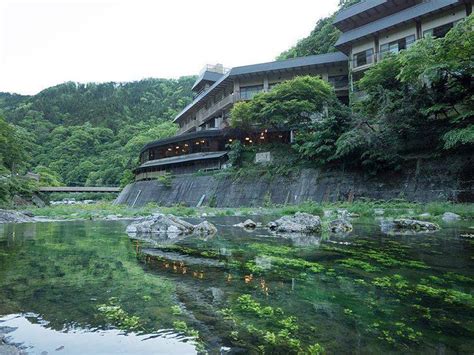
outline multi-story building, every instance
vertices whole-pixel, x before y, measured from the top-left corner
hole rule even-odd
[[[277,132],[266,130],[262,132],[243,132],[229,128],[229,113],[234,103],[251,99],[256,93],[269,91],[277,84],[297,76],[306,75],[318,76],[332,84],[341,101],[348,103],[348,75],[347,56],[341,52],[297,58],[286,60],[236,67],[229,70],[220,65],[208,65],[201,72],[192,89],[194,93],[194,100],[178,114],[174,120],[179,126],[178,136],[150,143],[144,147],[140,155],[141,164],[135,171],[137,179],[149,179],[168,171],[179,173],[222,168],[226,154],[226,145],[237,138],[246,144],[257,144],[277,141],[282,142],[290,142],[290,132],[286,131]]]
[[[459,21],[472,13],[472,0],[365,0],[341,11],[335,17],[334,24],[342,33],[335,46],[340,52],[244,66],[227,69],[220,65],[208,65],[201,72],[192,89],[194,93],[194,100],[178,114],[174,120],[179,126],[179,134],[174,137],[150,143],[144,147],[140,155],[140,166],[135,170],[137,179],[146,179],[155,177],[164,171],[181,172],[189,172],[201,169],[220,169],[226,162],[226,145],[237,138],[246,144],[256,144],[274,141],[291,142],[290,132],[240,132],[229,128],[229,113],[235,102],[252,99],[255,94],[271,90],[274,85],[300,75],[313,75],[318,76],[332,84],[336,94],[343,102],[348,103],[350,92],[357,92],[357,83],[365,71],[389,53],[395,53],[408,48],[417,40],[427,35],[442,37]]]
[[[431,35],[435,37],[443,37],[454,25],[472,12],[472,0],[365,0],[337,13],[333,24],[341,30],[342,34],[336,43],[336,47],[350,58],[349,65],[350,82],[352,91],[357,91],[357,81],[363,76],[363,72],[379,61],[386,55],[390,53],[394,54],[409,47],[417,40],[427,35]]]

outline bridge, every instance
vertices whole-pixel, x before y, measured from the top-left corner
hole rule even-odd
[[[117,193],[121,191],[121,187],[76,187],[64,186],[60,186],[58,187],[40,187],[39,190],[41,192],[64,192],[79,193],[83,192],[92,193]]]

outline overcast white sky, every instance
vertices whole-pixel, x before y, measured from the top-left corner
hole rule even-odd
[[[47,87],[67,81],[90,82],[121,81],[131,81],[149,77],[176,78],[180,76],[197,74],[204,64],[222,63],[228,67],[271,61],[279,54],[310,33],[317,20],[328,15],[336,10],[338,0],[140,0],[26,0],[0,0],[0,91],[34,94]]]

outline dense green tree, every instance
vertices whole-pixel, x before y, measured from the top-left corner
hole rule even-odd
[[[304,159],[311,160],[323,164],[332,160],[336,152],[335,142],[347,126],[350,118],[349,109],[339,102],[332,87],[328,83],[317,77],[309,76],[301,76],[281,83],[269,92],[257,94],[252,100],[236,104],[231,112],[231,122],[234,127],[268,129],[272,128],[281,130],[286,129],[294,130],[296,134],[296,142],[293,146]]]
[[[311,122],[319,118],[327,106],[335,97],[334,90],[328,83],[317,77],[311,76],[300,76],[282,83],[274,87],[271,91],[257,94],[252,100],[237,103],[231,111],[231,124],[235,127],[246,127],[256,126],[265,128],[288,129],[296,129],[305,127]]]

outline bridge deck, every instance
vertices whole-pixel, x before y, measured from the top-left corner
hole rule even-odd
[[[61,186],[59,187],[40,187],[39,190],[41,192],[88,192],[107,193],[111,193],[120,192],[122,188],[116,187],[75,187]]]

